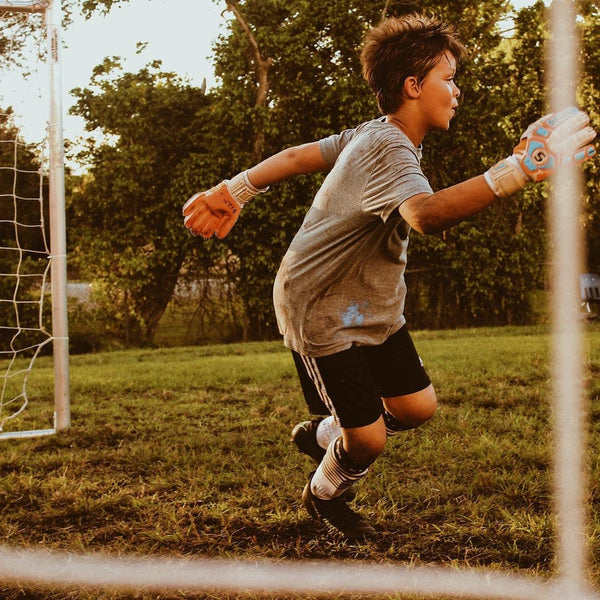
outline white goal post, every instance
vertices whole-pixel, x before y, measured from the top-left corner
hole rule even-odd
[[[67,299],[66,234],[64,172],[64,149],[62,111],[61,66],[61,41],[62,9],[60,0],[0,0],[0,13],[43,13],[45,26],[46,44],[48,116],[47,133],[50,240],[49,258],[50,264],[52,309],[52,334],[54,369],[54,422],[52,428],[26,431],[16,431],[0,432],[0,439],[22,437],[32,437],[48,435],[70,428],[69,365]]]

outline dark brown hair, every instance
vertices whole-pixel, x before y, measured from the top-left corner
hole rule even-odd
[[[444,52],[450,52],[460,62],[466,55],[466,48],[460,41],[454,28],[435,17],[428,17],[415,13],[386,19],[367,33],[361,55],[363,74],[376,96],[379,107],[383,114],[393,113],[403,102],[402,92],[404,83],[407,78],[413,76],[420,82],[437,63]]]

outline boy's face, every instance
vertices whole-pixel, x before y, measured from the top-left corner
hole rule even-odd
[[[438,129],[447,131],[458,104],[458,99],[460,92],[454,81],[456,70],[456,59],[450,52],[444,52],[435,66],[430,70],[421,83],[421,113],[426,121],[428,130]]]

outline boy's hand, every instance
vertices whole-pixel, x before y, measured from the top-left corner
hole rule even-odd
[[[225,180],[218,185],[207,191],[196,194],[189,199],[183,207],[184,224],[193,235],[200,235],[205,239],[210,239],[214,233],[220,240],[227,236],[235,224],[245,203],[259,193],[267,190],[269,188],[259,189],[255,188],[250,182],[246,171],[236,176],[231,180]]]
[[[595,155],[595,149],[590,143],[597,134],[589,124],[589,117],[574,107],[570,107],[555,114],[547,115],[530,125],[521,137],[519,144],[515,147],[511,156],[499,162],[484,174],[487,182],[497,197],[506,197],[522,189],[526,183],[542,181],[552,174],[558,166],[571,162],[580,163]]]
[[[199,235],[206,239],[210,239],[214,233],[221,240],[228,234],[239,217],[243,204],[238,203],[229,190],[225,180],[218,185],[207,191],[198,193],[191,197],[183,207],[184,224],[193,235]]]

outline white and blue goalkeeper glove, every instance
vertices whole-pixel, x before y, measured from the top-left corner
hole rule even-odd
[[[540,182],[550,176],[560,165],[570,163],[581,163],[597,154],[590,142],[596,137],[596,132],[589,125],[589,116],[572,106],[555,114],[549,114],[530,125],[521,137],[519,144],[515,147],[511,156],[500,161],[484,174],[486,181],[496,196],[503,198],[521,190],[528,182]]]

